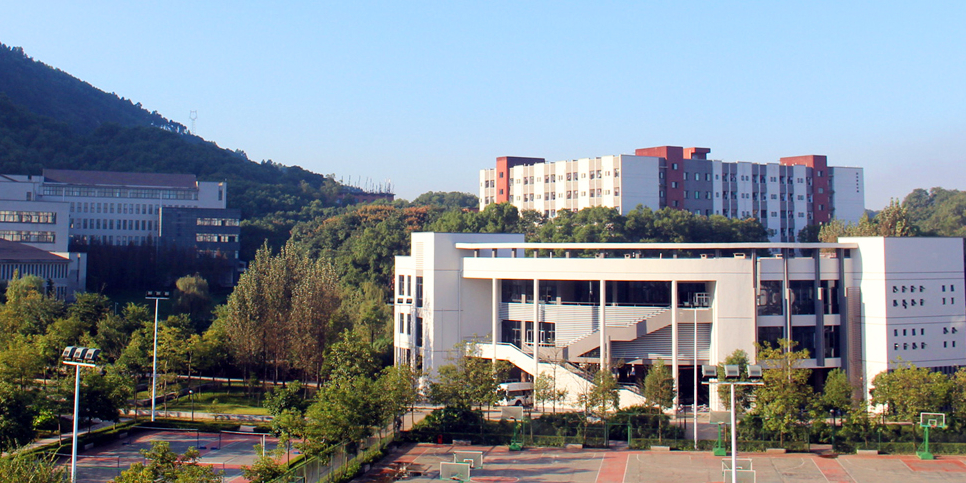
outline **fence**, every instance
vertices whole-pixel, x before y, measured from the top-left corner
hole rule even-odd
[[[327,483],[347,481],[356,475],[364,466],[379,458],[382,454],[383,449],[396,439],[396,433],[392,425],[381,429],[375,434],[353,445],[341,444],[327,449],[321,454],[303,459],[293,463],[291,468],[283,475],[275,479],[270,483],[310,483],[323,482]],[[350,451],[352,447],[356,447],[354,451]]]

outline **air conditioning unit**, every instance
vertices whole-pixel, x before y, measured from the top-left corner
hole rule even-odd
[[[703,259],[708,259],[708,254],[700,254],[700,258]]]
[[[734,258],[739,259],[744,259],[746,258],[746,254],[742,252],[740,253],[736,253],[734,254]]]

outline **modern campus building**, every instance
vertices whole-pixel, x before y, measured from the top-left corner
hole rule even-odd
[[[50,252],[66,254],[69,245],[129,246],[134,245],[175,246],[226,258],[233,278],[236,271],[239,245],[239,211],[226,209],[227,195],[225,182],[203,182],[188,174],[136,173],[45,169],[42,175],[0,175],[0,239],[22,243]],[[184,228],[189,219],[191,228]]]
[[[395,257],[395,356],[397,364],[410,364],[430,374],[451,360],[457,343],[470,340],[477,356],[510,361],[517,369],[515,376],[527,381],[537,374],[550,374],[574,396],[589,384],[583,369],[606,366],[627,384],[637,381],[660,358],[673,368],[681,403],[692,401],[692,371],[696,364],[718,364],[738,348],[755,357],[755,343],[775,343],[780,338],[791,338],[811,355],[803,364],[815,370],[817,384],[831,368],[842,368],[867,397],[873,376],[903,361],[948,372],[966,364],[966,291],[963,238],[843,238],[837,243],[640,244],[528,243],[518,234],[413,233],[410,255]],[[621,406],[640,403],[640,395],[626,386],[621,392]],[[707,398],[707,387],[700,388],[699,401]],[[535,321],[539,344],[533,346]]]
[[[54,296],[61,300],[72,299],[74,292],[83,292],[86,281],[86,259],[83,254],[75,253],[51,252],[26,244],[0,239],[0,281],[6,282],[16,277],[35,276],[42,278],[49,283]]]
[[[563,209],[575,211],[594,206],[612,207],[624,214],[640,205],[657,210],[667,206],[707,216],[715,214],[733,218],[756,218],[773,233],[771,241],[794,242],[799,231],[806,226],[828,222],[833,218],[856,223],[865,211],[863,169],[828,166],[826,156],[812,155],[780,158],[779,163],[726,162],[706,159],[711,149],[662,146],[636,150],[634,155],[623,154],[547,163],[544,158],[498,157],[495,168],[480,170],[480,209],[492,203],[510,202],[520,210],[535,210],[550,218]]]

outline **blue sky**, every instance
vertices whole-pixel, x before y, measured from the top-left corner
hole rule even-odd
[[[917,187],[966,188],[966,26],[966,2],[337,2],[56,2],[38,1],[1,4],[0,41],[105,90],[130,99],[190,127],[189,111],[197,111],[196,133],[227,148],[245,150],[252,160],[270,159],[347,179],[391,180],[398,196],[410,199],[427,190],[478,192],[478,170],[504,155],[535,156],[556,160],[632,152],[637,148],[662,145],[710,147],[714,160],[772,162],[785,155],[826,154],[830,164],[865,167],[867,208],[877,209]]]

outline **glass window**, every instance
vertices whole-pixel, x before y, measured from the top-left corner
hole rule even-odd
[[[772,347],[778,347],[778,339],[784,338],[784,327],[758,327],[758,342],[763,345],[767,343]]]
[[[758,299],[758,316],[779,315],[783,315],[782,285],[782,281],[761,281]]]
[[[789,282],[789,287],[791,291],[792,301],[791,308],[791,314],[796,315],[808,315],[815,314],[815,297],[814,282],[810,280],[805,281],[793,280]]]
[[[815,357],[815,336],[816,330],[815,326],[792,326],[792,338],[797,344],[794,349],[797,350],[807,350],[811,359]]]

